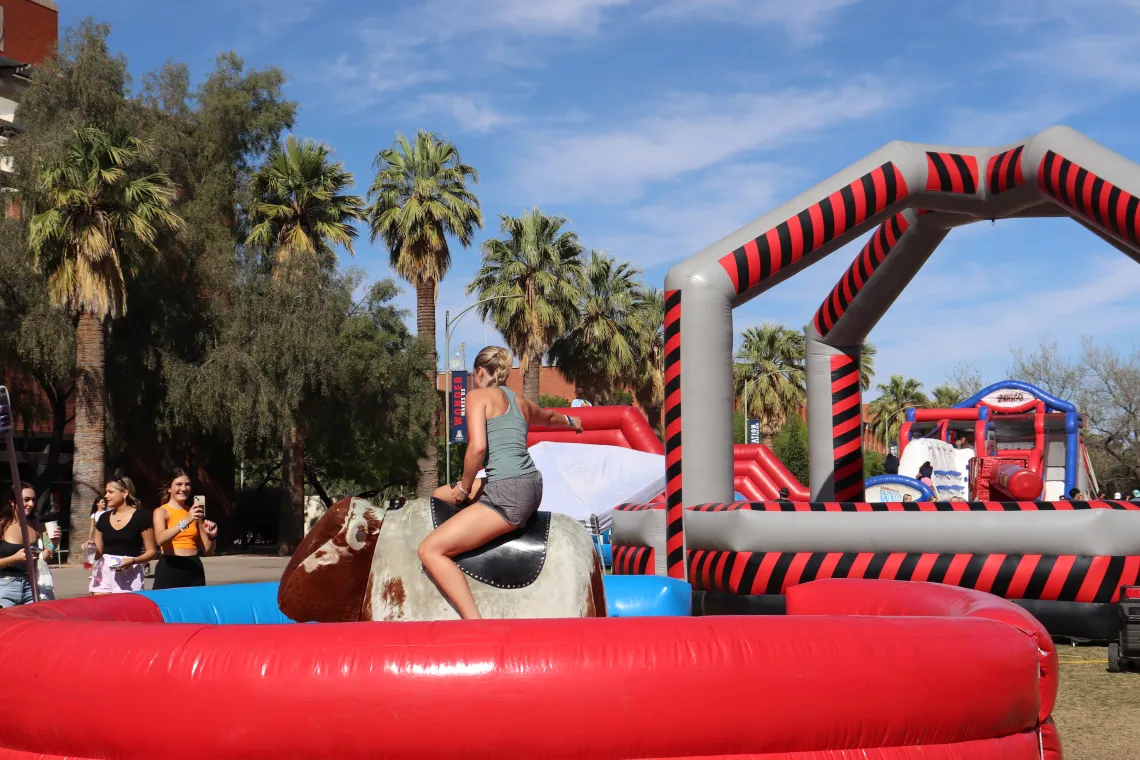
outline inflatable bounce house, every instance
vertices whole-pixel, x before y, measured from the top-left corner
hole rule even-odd
[[[953,500],[868,502],[864,490],[859,372],[861,343],[940,243],[956,227],[982,220],[1068,215],[1130,257],[1140,261],[1140,194],[1140,167],[1067,128],[1057,127],[1004,147],[968,148],[892,143],[673,268],[666,277],[666,427],[667,505],[622,505],[614,515],[613,546],[616,572],[664,572],[692,582],[696,613],[779,612],[791,587],[823,577],[925,581],[980,590],[1010,599],[1034,613],[1054,635],[1091,640],[1112,639],[1120,586],[1135,584],[1140,570],[1140,505],[1123,501],[1064,501],[1060,493],[1083,483],[1078,416],[1069,404],[1023,387],[994,388],[933,420],[917,409],[909,420],[909,448],[929,432],[953,440],[971,430],[986,448],[973,493],[963,477]],[[733,492],[732,407],[732,310],[868,231],[873,233],[806,326],[810,501],[790,503],[736,499]]]
[[[1099,486],[1083,440],[1084,418],[1071,403],[1059,399],[1029,383],[1009,380],[991,385],[949,409],[907,409],[900,433],[900,476],[914,478],[923,461],[946,463],[946,467],[934,466],[933,487],[939,499],[988,499],[1056,501],[1066,499],[1074,488],[1093,497]],[[894,481],[912,488],[922,487],[922,483]],[[882,481],[872,478],[867,481],[868,489]]]
[[[997,149],[892,143],[672,269],[666,277],[664,504],[623,505],[613,512],[614,565],[627,573],[602,577],[587,529],[571,516],[541,512],[521,530],[458,559],[482,608],[499,619],[454,621],[434,603],[414,561],[414,540],[452,515],[446,505],[422,499],[391,511],[352,499],[333,506],[306,537],[279,584],[211,587],[46,602],[0,611],[0,663],[22,702],[0,722],[0,758],[341,758],[770,758],[774,760],[1059,760],[1063,754],[1051,715],[1057,692],[1057,659],[1049,631],[1098,638],[1104,613],[1140,571],[1140,508],[1125,502],[980,501],[867,503],[864,498],[858,352],[864,337],[951,228],[982,219],[1069,214],[1133,258],[1139,257],[1140,168],[1070,130],[1057,128]],[[786,503],[769,500],[783,473],[759,450],[737,454],[732,442],[732,309],[872,229],[871,239],[821,306],[807,332],[810,484]],[[185,707],[226,705],[225,715],[165,742],[92,706],[120,694]],[[594,431],[636,446],[628,423],[618,420]],[[743,476],[762,498],[735,500]],[[713,694],[720,709],[694,711],[693,700]],[[59,689],[81,672],[92,689]],[[706,616],[719,611],[784,614]]]

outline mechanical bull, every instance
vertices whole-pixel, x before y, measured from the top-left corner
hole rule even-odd
[[[416,548],[434,528],[456,513],[455,507],[433,499],[414,500],[399,509],[384,510],[360,499],[345,499],[334,504],[305,537],[286,568],[279,587],[278,604],[284,614],[298,622],[417,621],[459,619],[457,614],[422,568]],[[521,529],[455,559],[466,575],[481,614],[486,618],[531,618],[604,617],[606,613],[602,566],[587,530],[567,515],[539,512]]]

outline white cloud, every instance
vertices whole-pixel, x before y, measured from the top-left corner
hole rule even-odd
[[[319,0],[240,0],[253,16],[255,26],[259,34],[266,37],[273,36],[308,19],[316,9]]]
[[[416,104],[410,110],[410,115],[443,113],[451,117],[463,132],[487,132],[497,127],[517,121],[517,118],[499,112],[489,105],[477,101],[475,96],[463,95],[451,93],[431,93],[421,96]]]
[[[802,172],[778,163],[750,162],[721,167],[706,172],[698,180],[682,182],[680,188],[670,188],[665,197],[624,210],[618,215],[623,233],[597,236],[602,246],[619,258],[632,260],[642,270],[680,260],[695,253],[762,214],[783,200],[780,193],[791,194],[786,188],[800,179]]]
[[[817,42],[821,39],[823,29],[844,9],[856,4],[862,0],[671,0],[657,10],[654,15],[669,17],[701,17],[730,22],[759,25],[780,25],[787,29],[793,41],[802,44]]]
[[[569,135],[536,136],[529,148],[524,149],[515,169],[520,185],[538,202],[563,201],[594,197],[601,192],[609,202],[627,201],[640,197],[648,184],[668,180],[752,151],[770,150],[824,129],[868,117],[885,109],[893,100],[889,89],[875,82],[812,91],[790,90],[720,96],[697,94],[676,95],[655,115],[639,118],[624,126]]]

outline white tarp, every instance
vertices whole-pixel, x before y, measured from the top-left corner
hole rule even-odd
[[[571,443],[541,442],[528,449],[543,478],[543,497],[540,510],[565,514],[590,525],[590,517],[597,516],[602,531],[611,527],[613,507],[623,503],[647,503],[665,489],[665,456],[614,446]]]
[[[976,454],[972,448],[958,449],[947,443],[934,439],[920,439],[910,440],[903,452],[899,466],[899,474],[917,479],[919,469],[923,463],[929,461],[933,469],[932,482],[936,500],[964,501],[969,499],[968,462]]]

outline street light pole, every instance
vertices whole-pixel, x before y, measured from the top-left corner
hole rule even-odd
[[[451,484],[450,451],[450,424],[451,362],[450,341],[454,327],[466,313],[479,306],[490,301],[519,298],[524,298],[522,294],[514,295],[494,296],[480,300],[459,312],[455,318],[451,320],[449,310],[445,310],[445,397],[447,401],[445,405],[445,416],[446,420],[445,435],[445,463],[446,483]]]

